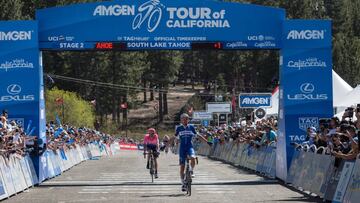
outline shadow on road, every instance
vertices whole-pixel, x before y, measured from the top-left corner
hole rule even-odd
[[[38,187],[72,187],[93,186],[153,186],[176,185],[180,185],[180,182],[166,183],[160,183],[140,182],[131,182],[111,183],[70,183],[66,184],[62,183],[57,183],[53,182],[51,183],[47,183],[39,185]],[[246,186],[251,185],[268,185],[279,184],[279,182],[275,180],[261,180],[259,181],[241,181],[221,182],[216,182],[198,183],[194,183],[191,185],[200,185],[198,186],[205,185],[238,185],[236,186],[242,185]]]
[[[143,198],[160,197],[181,197],[186,195],[184,194],[172,194],[170,195],[147,195],[139,196]]]
[[[315,197],[293,197],[285,199],[274,200],[270,200],[267,202],[315,202],[319,203],[324,202],[320,199]]]

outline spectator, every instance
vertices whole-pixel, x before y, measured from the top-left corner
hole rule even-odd
[[[357,137],[355,138],[351,138],[351,150],[347,153],[338,152],[334,151],[333,153],[335,157],[340,158],[346,160],[355,160],[357,156],[359,153],[358,139]]]
[[[271,143],[271,142],[275,142],[277,141],[277,137],[276,133],[272,130],[271,126],[267,124],[264,125],[265,132],[264,132],[261,140],[261,144],[263,145],[267,145]]]
[[[17,125],[16,121],[11,121],[9,124],[7,119],[8,115],[4,110],[0,118],[0,155],[8,158],[12,154],[19,156],[23,156],[30,153],[30,156],[38,156],[48,149],[52,150],[56,153],[56,149],[61,149],[66,150],[72,148],[76,148],[76,145],[85,145],[91,143],[95,143],[99,144],[99,148],[103,143],[111,144],[114,140],[112,136],[85,128],[78,128],[67,125],[63,126],[56,126],[53,122],[46,124],[46,133],[47,143],[43,143],[43,140],[38,138],[37,136],[30,136],[26,134],[22,126]]]

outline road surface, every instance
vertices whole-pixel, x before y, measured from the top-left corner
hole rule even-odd
[[[176,155],[170,154],[161,154],[160,159],[159,179],[156,179],[152,184],[149,173],[145,168],[145,161],[141,153],[137,151],[121,151],[120,154],[113,157],[104,157],[97,160],[89,160],[77,166],[57,177],[43,183],[38,187],[32,188],[24,192],[12,197],[4,202],[9,203],[17,202],[36,203],[44,203],[55,202],[59,203],[76,202],[117,202],[207,202],[223,202],[227,203],[234,202],[319,202],[319,199],[315,199],[299,193],[281,185],[275,180],[265,179],[256,175],[221,162],[212,160],[204,157],[199,157],[199,164],[195,170],[196,177],[193,182],[193,196],[186,196],[180,190],[178,170],[178,159]]]

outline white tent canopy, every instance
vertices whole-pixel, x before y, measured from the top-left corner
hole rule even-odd
[[[340,112],[333,116],[339,118],[341,120],[343,115],[345,112],[345,110],[344,110]],[[355,111],[352,118],[353,121],[357,120],[356,116],[355,115]]]
[[[270,116],[271,115],[276,115],[278,114],[279,104],[279,88],[277,87],[275,88],[272,94],[271,102],[272,106],[273,107],[265,109],[266,111],[266,115]]]
[[[360,103],[360,85],[359,85],[351,91],[349,92],[341,98],[340,97],[340,101],[339,106],[346,107],[355,106],[355,105]]]
[[[346,82],[333,70],[332,72],[333,74],[332,73],[333,80],[332,78],[333,84],[333,106],[335,107],[347,107],[347,105],[345,106],[343,106],[344,98],[345,94],[346,95],[354,89]]]
[[[360,86],[359,86],[354,89],[345,81],[333,70],[332,71],[333,95],[333,105],[335,108],[340,107],[344,107],[341,109],[344,109],[349,106],[356,104],[355,100],[358,103],[360,103]],[[272,95],[272,107],[267,109],[266,110],[267,115],[274,115],[278,114],[279,104],[279,88],[277,87],[274,91]],[[352,103],[349,105],[347,104]]]

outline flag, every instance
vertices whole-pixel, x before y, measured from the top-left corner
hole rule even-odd
[[[37,127],[33,127],[29,133],[27,134],[31,136],[34,132],[36,128]]]
[[[232,99],[232,103],[231,101],[232,105],[232,109],[235,110],[236,108],[236,98],[233,94]]]
[[[127,109],[128,107],[127,103],[123,103],[120,105],[121,109]]]
[[[57,105],[62,105],[64,102],[63,98],[59,98],[61,97],[57,98],[56,97],[55,101]]]
[[[61,121],[57,113],[55,113],[55,118],[58,125],[58,126],[62,126],[61,123]]]
[[[60,153],[61,157],[63,160],[67,160],[67,158],[65,153],[63,149],[60,149]]]
[[[32,120],[29,120],[29,122],[26,129],[25,134],[28,135],[29,135],[30,131],[30,128],[32,124]]]
[[[56,83],[55,82],[51,76],[49,75],[47,75],[47,77],[52,84]]]
[[[64,128],[59,127],[61,128],[59,128],[55,131],[54,136],[56,138],[62,133],[63,129]]]
[[[89,102],[94,106],[96,106],[96,99],[95,99],[91,101]]]

